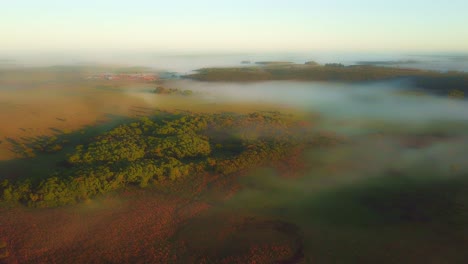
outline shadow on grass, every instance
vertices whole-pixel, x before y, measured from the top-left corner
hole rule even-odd
[[[468,179],[464,177],[449,178],[423,177],[418,178],[402,175],[396,175],[382,178],[369,180],[360,184],[342,188],[333,192],[324,194],[309,204],[309,212],[314,212],[314,218],[324,222],[336,225],[361,227],[376,226],[387,226],[407,224],[423,224],[443,226],[456,230],[468,222]]]
[[[111,130],[119,125],[139,120],[142,116],[149,116],[154,121],[179,119],[185,112],[177,111],[171,112],[150,108],[145,108],[145,115],[138,117],[131,117],[109,114],[107,114],[105,120],[97,122],[97,124],[84,127],[78,130],[70,132],[61,130],[53,127],[49,129],[55,132],[55,135],[49,136],[24,137],[19,140],[9,138],[5,139],[12,145],[11,149],[19,158],[6,161],[0,161],[0,180],[5,179],[13,181],[28,179],[34,184],[45,178],[50,177],[53,172],[68,169],[67,157],[75,151],[76,146],[89,144],[97,136]]]
[[[11,146],[10,151],[14,152],[18,158],[12,160],[0,161],[0,172],[1,170],[0,180],[7,179],[15,181],[27,178],[34,182],[46,178],[57,169],[63,167],[66,163],[67,155],[72,153],[77,145],[86,144],[90,142],[94,137],[111,129],[123,123],[128,122],[135,119],[123,116],[107,114],[106,121],[95,125],[87,126],[75,131],[68,132],[55,128],[49,128],[56,133],[51,136],[22,137],[20,140],[11,138],[5,139]]]

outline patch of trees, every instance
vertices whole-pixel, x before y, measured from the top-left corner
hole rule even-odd
[[[197,73],[187,76],[190,78],[202,81],[258,81],[273,80],[274,78],[271,73],[267,71],[261,67],[241,67],[239,68],[214,68],[200,69]]]
[[[320,66],[320,64],[314,61],[308,61],[304,63],[307,65],[312,66]]]
[[[346,66],[340,63],[328,63],[323,66],[328,67],[335,67],[342,68]]]
[[[192,90],[182,90],[174,88],[166,88],[162,86],[157,86],[153,91],[153,93],[160,94],[168,94],[177,95],[190,96],[194,93],[193,92]]]
[[[116,190],[129,185],[144,187],[169,180],[175,181],[190,175],[213,173],[224,175],[235,173],[284,158],[288,155],[288,151],[300,145],[308,134],[294,135],[293,130],[297,130],[298,122],[277,112],[257,112],[243,115],[231,113],[207,114],[186,113],[166,114],[150,118],[146,117],[120,125],[109,131],[92,138],[88,143],[76,146],[73,152],[63,157],[67,164],[66,168],[57,167],[47,178],[37,182],[29,179],[12,182],[5,180],[0,183],[0,195],[3,202],[24,204],[35,207],[52,207],[85,201],[97,195]]]

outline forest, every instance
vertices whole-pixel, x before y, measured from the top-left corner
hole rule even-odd
[[[72,152],[62,151],[63,147],[70,149],[71,140],[68,140],[66,134],[59,139],[55,136],[38,140],[36,145],[25,154],[33,163],[36,155],[58,152],[63,154],[63,160],[46,178],[40,178],[30,175],[17,179],[4,179],[0,185],[1,202],[9,204],[18,203],[33,207],[52,207],[77,203],[88,200],[97,195],[120,189],[125,186],[134,185],[142,188],[166,181],[176,181],[189,175],[213,173],[220,175],[231,175],[250,168],[271,163],[286,157],[291,150],[312,142],[314,137],[325,142],[329,139],[313,134],[309,124],[302,123],[289,116],[276,112],[255,112],[248,114],[221,113],[205,114],[186,112],[173,113],[161,112],[157,115],[131,120],[115,127],[108,131],[82,141],[74,146]]]

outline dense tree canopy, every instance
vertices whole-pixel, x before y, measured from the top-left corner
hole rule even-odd
[[[152,118],[146,117],[120,125],[91,139],[85,144],[76,145],[73,152],[64,157],[65,167],[58,167],[48,178],[34,183],[30,179],[13,182],[5,180],[0,184],[1,201],[9,202],[18,202],[37,207],[49,207],[75,203],[86,200],[96,195],[115,190],[130,184],[142,187],[168,180],[176,180],[190,174],[215,173],[226,175],[277,160],[287,155],[287,151],[301,143],[300,139],[293,136],[292,130],[297,128],[297,122],[277,112],[258,112],[244,115],[230,113],[208,114],[200,114],[186,113],[157,115]],[[55,144],[56,139],[44,139],[45,145]]]

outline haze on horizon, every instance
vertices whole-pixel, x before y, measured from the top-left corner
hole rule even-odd
[[[19,0],[2,2],[0,53],[27,53],[83,51],[126,51],[191,52],[297,51],[322,50],[371,52],[375,51],[446,52],[468,52],[468,17],[466,13],[468,2],[463,0],[405,1],[339,0],[317,1],[296,0],[286,1],[249,0],[229,1],[153,1],[145,0],[123,1],[50,1]]]

